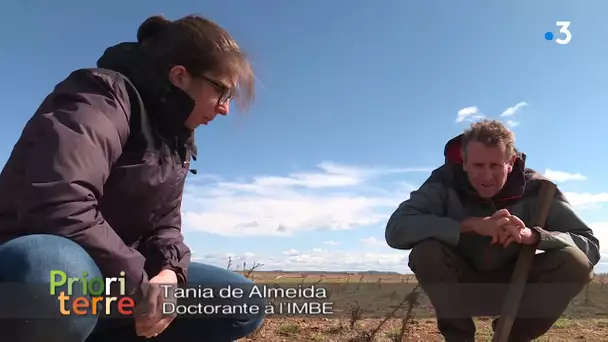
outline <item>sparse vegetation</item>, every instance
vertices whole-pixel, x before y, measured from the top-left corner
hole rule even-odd
[[[412,275],[386,274],[376,272],[363,274],[321,272],[301,273],[273,271],[268,273],[244,268],[238,271],[260,284],[272,285],[276,287],[317,286],[325,286],[330,292],[328,300],[334,302],[334,315],[323,316],[303,315],[288,317],[284,315],[269,315],[262,327],[251,336],[240,341],[342,341],[360,342],[383,341],[442,341],[443,339],[437,330],[432,306]],[[604,286],[608,279],[604,274],[598,276],[571,303],[564,315],[540,341],[597,341],[608,340],[608,287]],[[493,317],[477,317],[477,340],[491,340],[492,332],[491,323]],[[262,265],[256,264],[256,269]]]

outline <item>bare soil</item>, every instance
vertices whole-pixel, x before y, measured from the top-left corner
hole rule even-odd
[[[370,341],[444,341],[438,332],[432,306],[422,291],[418,288],[414,277],[410,275],[356,274],[323,274],[260,272],[247,272],[247,276],[259,284],[272,285],[279,287],[295,288],[299,286],[310,287],[314,284],[329,286],[334,289],[329,298],[335,302],[334,314],[325,316],[303,315],[288,317],[284,315],[269,315],[262,326],[252,335],[239,341],[265,341],[270,342],[289,341],[337,341],[341,342]],[[549,332],[537,341],[608,341],[608,276],[600,275],[573,300],[563,316],[557,321]],[[477,334],[476,339],[480,341],[490,341],[492,337],[491,321],[493,317],[476,317]],[[407,295],[416,292],[417,296]]]

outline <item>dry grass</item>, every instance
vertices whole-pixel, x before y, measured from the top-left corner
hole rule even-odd
[[[284,273],[255,271],[260,265],[253,265],[241,273],[259,284],[274,284],[274,286],[293,287],[299,285],[325,284],[335,289],[329,299],[339,304],[334,307],[334,315],[324,316],[301,316],[270,315],[255,333],[242,341],[265,341],[269,342],[286,341],[338,341],[342,342],[393,341],[443,341],[436,327],[432,306],[412,275],[376,274],[359,275],[355,274]],[[540,341],[608,341],[608,275],[598,275],[592,283],[573,300],[563,316]],[[492,340],[491,317],[476,317],[477,339],[481,341]]]

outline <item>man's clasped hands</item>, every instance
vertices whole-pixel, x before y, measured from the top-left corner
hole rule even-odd
[[[491,216],[487,217],[474,217],[465,219],[462,223],[462,232],[467,233],[472,232],[484,236],[488,236],[492,238],[492,244],[500,244],[505,247],[514,242],[525,245],[533,245],[539,242],[540,237],[537,232],[527,227],[523,221],[518,217],[511,214],[506,208],[498,211]]]

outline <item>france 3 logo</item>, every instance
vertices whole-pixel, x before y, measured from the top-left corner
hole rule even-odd
[[[550,31],[545,33],[545,40],[550,41],[555,40],[556,44],[564,45],[568,44],[572,38],[572,34],[570,30],[571,21],[556,21],[556,24],[559,28],[559,36]]]

